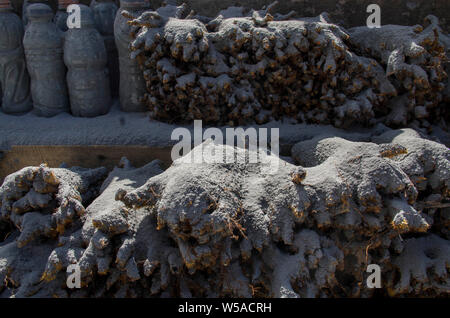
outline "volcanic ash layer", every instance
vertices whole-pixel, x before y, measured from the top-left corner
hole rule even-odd
[[[147,93],[144,97],[154,119],[178,123],[201,119],[210,124],[241,125],[255,123],[260,124],[287,117],[306,123],[332,124],[338,127],[347,127],[355,124],[372,125],[380,122],[395,128],[408,126],[429,128],[432,123],[448,130],[450,91],[447,73],[450,48],[450,38],[440,28],[436,17],[428,16],[424,25],[408,26],[387,25],[380,28],[357,27],[347,30],[331,22],[326,13],[314,18],[293,19],[292,15],[271,14],[272,6],[264,10],[252,10],[246,15],[242,8],[224,10],[214,20],[189,13],[185,5],[177,7],[168,5],[153,11],[147,11],[138,16],[122,11],[132,27],[134,41],[130,44],[131,56],[139,62],[147,85]]]
[[[281,159],[264,151],[255,152],[216,144],[210,139],[163,171],[158,160],[136,169],[125,158],[108,176],[105,169],[29,167],[8,176],[0,189],[1,218],[0,225],[0,295],[6,297],[285,297],[371,297],[375,291],[366,287],[367,264],[378,264],[382,270],[382,289],[376,292],[391,296],[446,296],[449,290],[450,248],[450,152],[447,147],[428,139],[410,128],[373,133],[364,141],[350,141],[357,139],[324,135],[300,142],[292,148],[292,158]],[[81,271],[81,289],[68,289],[66,268],[72,264],[78,265]],[[235,151],[235,163],[222,163],[218,160],[227,151]],[[192,163],[191,155],[203,155],[204,164]]]

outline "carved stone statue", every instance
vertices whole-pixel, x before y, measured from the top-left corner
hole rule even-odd
[[[103,39],[99,32],[96,29],[92,9],[85,5],[80,4],[81,24],[81,28],[76,28],[68,29],[65,36],[64,55],[64,59],[65,63],[68,68],[67,79],[72,113],[74,116],[87,117],[92,117],[101,115],[107,113],[111,104],[110,88],[109,83],[109,75],[106,67],[107,63],[107,54]]]
[[[119,96],[119,83],[120,79],[118,55],[114,37],[114,24],[115,18],[118,8],[113,0],[93,0],[90,5],[94,12],[94,17],[97,29],[103,37],[104,39],[108,57],[108,67],[110,74],[110,81],[112,96],[117,97]]]
[[[62,112],[69,111],[70,107],[67,90],[66,79],[66,68],[63,61],[63,40],[61,34],[54,23],[52,22],[53,12],[48,5],[39,3],[28,6],[27,11],[29,22],[23,41],[26,56],[27,66],[31,79],[31,91],[34,104],[34,110],[38,115],[43,116],[50,117]]]
[[[119,55],[120,75],[120,98],[121,110],[130,112],[141,111],[146,111],[146,106],[141,97],[146,93],[145,81],[137,61],[130,58],[129,44],[133,39],[130,34],[132,27],[127,23],[128,19],[122,16],[121,12],[125,10],[137,16],[150,7],[147,0],[121,0],[121,5],[119,10],[118,10],[114,26],[115,39]]]
[[[0,0],[0,28],[1,32],[0,41],[0,82],[1,90],[3,94],[2,99],[2,108],[5,113],[10,113],[14,114],[23,113],[31,110],[32,106],[29,87],[30,81],[26,66],[22,43],[23,34],[24,32],[22,22],[18,16],[13,11],[9,0]]]

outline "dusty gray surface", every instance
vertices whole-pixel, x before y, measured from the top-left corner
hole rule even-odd
[[[109,113],[103,116],[92,118],[78,118],[66,113],[56,116],[51,119],[39,117],[30,113],[20,116],[12,116],[0,112],[0,145],[3,150],[14,145],[140,145],[162,147],[173,145],[177,141],[171,141],[171,135],[173,130],[178,127],[184,127],[189,128],[193,137],[193,125],[179,126],[159,122],[150,119],[148,113],[127,113],[119,111],[117,101]],[[273,122],[268,124],[251,126],[257,128],[280,128],[280,144],[291,144],[313,135],[324,133],[324,126],[314,125],[293,124],[278,122]],[[326,132],[337,135],[349,135],[343,130],[337,129],[326,125]],[[362,135],[357,138],[365,138],[363,132],[368,130],[362,129]],[[221,127],[222,132],[227,128]]]
[[[42,118],[32,114],[28,114],[21,116],[11,116],[0,112],[0,130],[1,142],[4,146],[11,145],[99,145],[134,145],[167,145],[173,126],[154,122],[150,122],[146,113],[132,113],[128,114],[118,111],[117,102],[114,108],[106,115],[93,118],[77,118],[67,113],[61,114],[50,119]]]

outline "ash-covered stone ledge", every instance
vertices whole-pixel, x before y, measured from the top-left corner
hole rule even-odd
[[[80,166],[92,168],[104,166],[112,169],[121,157],[126,156],[136,166],[142,166],[154,159],[159,159],[167,164],[171,163],[171,147],[179,141],[170,139],[175,128],[184,127],[188,129],[194,138],[194,129],[193,124],[185,126],[167,124],[150,119],[149,113],[129,113],[121,112],[116,101],[108,114],[93,118],[87,118],[75,117],[67,113],[63,113],[51,118],[39,117],[31,113],[19,116],[8,115],[0,112],[0,182],[7,175],[24,167],[46,162],[52,167],[57,167],[64,163],[73,166]],[[330,126],[295,124],[290,124],[286,122],[273,122],[260,126],[250,126],[256,128],[267,128],[270,138],[270,128],[279,128],[279,138],[281,154],[286,154],[296,142],[313,138],[315,136],[325,134],[353,138],[358,135],[358,140],[368,140],[370,135],[367,130],[363,129],[361,134],[352,134]],[[221,127],[224,136],[228,127]],[[203,131],[209,127],[204,126]]]
[[[80,118],[64,113],[51,118],[39,117],[31,113],[20,116],[8,115],[0,112],[0,184],[7,175],[28,166],[36,166],[45,161],[50,167],[58,167],[63,163],[72,166],[81,166],[91,168],[102,166],[112,169],[122,157],[126,156],[135,166],[140,167],[152,160],[157,159],[161,160],[167,164],[171,164],[171,149],[178,141],[171,138],[172,133],[176,128],[183,127],[189,129],[192,139],[194,135],[194,129],[193,124],[185,126],[167,124],[150,119],[149,113],[129,113],[121,112],[116,102],[108,114],[93,118]],[[296,143],[324,135],[340,137],[355,141],[369,141],[374,132],[381,133],[388,129],[382,125],[375,129],[361,129],[355,134],[355,128],[347,131],[330,126],[298,124],[292,124],[286,122],[271,122],[267,124],[243,127],[245,129],[252,127],[256,129],[266,128],[270,138],[271,128],[279,128],[280,155],[289,155],[291,147]],[[437,127],[432,127],[432,139],[450,146],[450,135]],[[227,127],[219,127],[225,137]],[[204,125],[203,132],[208,128]]]
[[[39,117],[31,113],[20,116],[8,115],[0,112],[0,149],[6,150],[13,146],[48,145],[62,145],[66,146],[87,145],[129,145],[155,147],[165,147],[174,145],[177,141],[171,139],[172,131],[178,127],[184,127],[190,130],[193,137],[193,124],[187,125],[175,125],[163,123],[149,118],[149,113],[129,113],[121,112],[116,103],[108,114],[93,118],[87,118],[75,117],[66,113],[50,118]],[[284,122],[279,121],[262,125],[244,126],[244,130],[249,127],[262,128],[280,128],[280,144],[292,145],[298,142],[324,133],[342,136],[351,134],[331,126],[298,124],[289,124],[289,120]],[[361,139],[367,138],[369,129],[361,129]],[[225,129],[230,126],[220,127],[225,136]],[[205,125],[203,129],[209,128]]]

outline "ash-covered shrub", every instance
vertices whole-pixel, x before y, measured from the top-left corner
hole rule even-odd
[[[378,293],[393,296],[446,296],[448,291],[450,258],[449,217],[450,151],[445,146],[427,139],[410,129],[375,131],[364,136],[367,141],[351,141],[361,139],[361,134],[342,133],[342,137],[331,136],[325,133],[296,144],[291,151],[297,165],[260,151],[257,163],[249,162],[251,151],[217,144],[209,140],[175,162],[164,172],[156,161],[136,170],[125,160],[109,174],[101,187],[100,194],[75,221],[65,225],[64,231],[42,231],[38,223],[25,232],[40,232],[39,238],[22,245],[24,228],[19,227],[0,246],[0,271],[3,295],[61,297],[356,297],[371,297],[375,290],[366,288],[365,275],[368,264],[379,264],[382,269],[382,288]],[[72,290],[65,287],[66,269],[71,264],[79,265],[82,275],[82,288]],[[19,189],[23,184],[12,175],[0,190],[3,206],[10,206],[9,188]],[[217,162],[217,155],[233,150],[236,156],[233,163]],[[200,164],[192,162],[192,155],[202,155],[206,163]],[[23,196],[28,190],[13,199],[18,203]],[[22,171],[34,171],[40,168],[28,168]]]
[[[208,123],[239,125],[251,123],[263,123],[288,117],[302,122],[328,124],[345,127],[356,124],[371,125],[380,121],[392,126],[405,126],[411,124],[428,128],[432,123],[447,128],[448,109],[442,102],[446,94],[447,75],[444,70],[448,55],[448,37],[442,33],[434,16],[427,17],[431,22],[425,29],[420,26],[384,26],[380,29],[355,28],[348,31],[331,22],[325,13],[316,18],[292,18],[292,14],[287,15],[271,14],[272,6],[265,10],[251,11],[247,16],[238,10],[227,10],[214,19],[196,16],[183,5],[178,7],[168,5],[153,11],[147,11],[137,18],[126,11],[121,13],[130,19],[135,40],[130,44],[131,56],[140,63],[147,85],[145,98],[154,119],[172,122],[188,122],[194,119],[201,119]]]

